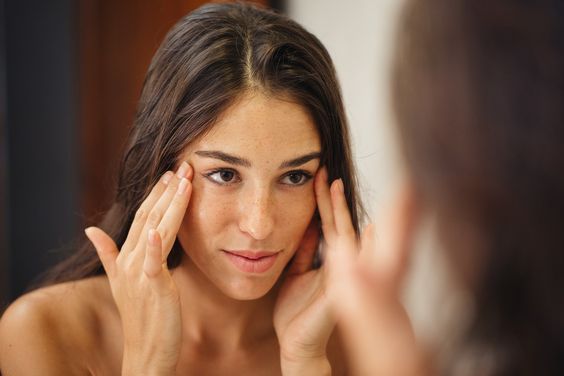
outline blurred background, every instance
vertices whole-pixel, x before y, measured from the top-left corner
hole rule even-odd
[[[34,278],[60,259],[60,250],[70,247],[83,237],[82,228],[91,224],[109,206],[118,163],[128,129],[132,122],[143,79],[151,57],[169,28],[182,16],[205,2],[189,0],[78,0],[0,0],[0,302],[3,307],[22,293]],[[258,1],[289,15],[322,40],[333,58],[342,87],[346,109],[352,130],[355,157],[359,170],[363,197],[371,214],[380,212],[392,192],[400,167],[396,153],[388,93],[389,67],[397,18],[402,0],[351,0],[347,1],[307,0]]]

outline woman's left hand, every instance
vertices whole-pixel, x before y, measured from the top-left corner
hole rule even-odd
[[[313,262],[319,242],[319,223],[315,218],[310,224],[287,272],[280,290],[274,313],[274,324],[280,344],[282,373],[286,375],[293,374],[331,374],[331,368],[326,353],[327,344],[335,326],[336,320],[331,307],[328,282],[332,280],[329,268],[330,263],[324,263],[319,269],[313,269]],[[328,186],[326,169],[322,167],[316,176],[314,184],[318,208],[321,217],[324,242],[324,258],[330,258],[334,252],[357,252],[357,238],[344,194],[343,184],[340,178]]]

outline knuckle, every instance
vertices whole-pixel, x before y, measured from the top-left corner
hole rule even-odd
[[[163,229],[159,229],[158,231],[162,240],[161,241],[163,242],[168,238],[169,234],[169,230],[165,228],[161,228]]]
[[[130,258],[123,263],[122,268],[122,272],[127,278],[131,278],[135,276],[138,272],[137,273],[136,263],[134,259]]]
[[[136,221],[146,221],[148,214],[147,210],[142,206],[136,211],[134,219]]]
[[[130,262],[126,257],[125,259],[121,259],[116,263],[117,267],[117,269],[119,272],[119,273],[123,275],[128,269]]]
[[[185,196],[183,195],[175,195],[174,199],[172,200],[171,205],[174,209],[182,209],[184,206],[186,202]]]
[[[354,238],[356,237],[356,233],[353,228],[349,226],[343,231],[343,235],[348,238]]]
[[[326,237],[328,233],[332,233],[334,227],[326,223],[323,223],[321,227],[322,227],[322,231]]]
[[[154,210],[151,211],[148,216],[147,221],[148,224],[154,227],[159,224],[160,221],[162,217],[162,212],[159,210],[154,209]]]
[[[169,183],[167,189],[170,192],[176,192],[177,189],[179,184],[179,179],[175,176]]]

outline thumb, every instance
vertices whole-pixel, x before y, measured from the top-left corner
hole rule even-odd
[[[98,227],[90,227],[85,229],[85,234],[92,243],[96,250],[108,277],[112,278],[115,270],[115,263],[119,252],[115,243],[111,237]]]

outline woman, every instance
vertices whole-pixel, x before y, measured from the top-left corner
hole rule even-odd
[[[183,374],[344,374],[345,368],[333,332],[334,320],[325,291],[326,267],[313,268],[321,228],[326,239],[325,254],[328,260],[338,245],[333,240],[337,231],[357,234],[361,208],[357,198],[346,120],[333,66],[327,51],[315,37],[287,18],[247,4],[206,5],[181,20],[169,33],[153,59],[147,75],[129,143],[121,166],[116,200],[99,226],[85,230],[94,247],[87,245],[54,271],[53,285],[23,296],[6,311],[0,325],[0,364],[3,375],[47,374],[141,374],[160,375]],[[347,212],[346,220],[335,223],[330,210],[333,206]],[[321,222],[315,211],[320,206]]]
[[[397,118],[406,165],[405,189],[401,190],[384,227],[377,228],[380,235],[378,246],[368,237],[362,252],[374,258],[372,266],[358,265],[354,257],[332,258],[339,270],[334,275],[342,281],[340,292],[335,294],[344,334],[355,369],[361,374],[538,375],[564,375],[564,255],[564,220],[564,155],[561,150],[564,139],[564,8],[561,2],[548,0],[522,1],[443,0],[415,1],[408,2],[402,21],[395,65],[394,87]],[[398,299],[398,288],[404,273],[408,251],[419,219],[430,214],[436,217],[436,232],[459,283],[473,297],[467,319],[459,317],[461,334],[441,356],[430,355],[416,344]]]

